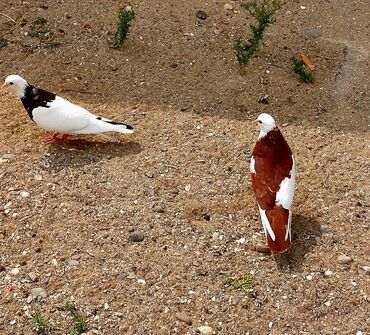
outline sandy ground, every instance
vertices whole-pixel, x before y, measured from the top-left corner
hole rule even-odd
[[[20,102],[9,92],[0,92],[0,127],[0,324],[1,334],[37,334],[30,317],[38,311],[59,328],[50,334],[69,334],[73,321],[63,307],[68,302],[73,303],[86,321],[89,334],[197,334],[207,324],[213,334],[370,334],[369,135],[369,26],[370,4],[365,1],[287,1],[278,14],[276,24],[269,28],[262,45],[247,67],[240,69],[233,54],[232,39],[236,36],[248,36],[250,19],[237,1],[229,1],[234,10],[225,10],[221,1],[130,1],[137,15],[126,44],[119,50],[109,49],[109,40],[114,32],[119,4],[114,1],[45,1],[2,1],[0,11],[17,22],[0,15],[0,33],[8,44],[0,49],[0,72],[2,78],[11,73],[20,74],[33,84],[52,91],[101,115],[128,122],[136,129],[131,136],[114,135],[121,142],[110,142],[95,136],[75,136],[69,142],[46,145],[40,139],[46,133],[30,121]],[[289,252],[279,257],[257,252],[255,246],[265,241],[251,187],[247,161],[259,131],[250,123],[261,112],[268,112],[276,118],[296,157],[298,173],[293,222],[293,246]],[[291,69],[291,56],[301,50],[308,52],[316,65],[315,82],[311,85],[300,82]],[[31,37],[32,23],[39,16],[47,18],[46,28],[53,31],[53,37]],[[229,279],[247,277],[254,285],[249,291],[233,288]],[[32,297],[33,288],[45,289],[45,297]],[[195,13],[200,9],[207,13],[207,20],[197,20]],[[56,49],[46,47],[53,41],[62,42]],[[177,313],[184,313],[188,323],[179,321]],[[268,105],[257,101],[268,94]]]

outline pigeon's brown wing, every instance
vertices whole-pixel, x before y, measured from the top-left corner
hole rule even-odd
[[[289,177],[293,164],[292,153],[277,127],[276,130],[272,130],[263,138],[257,141],[252,154],[254,161],[254,173],[252,173],[252,184],[256,199],[260,207],[265,210],[271,209],[275,206],[276,200],[276,194],[279,190],[282,182],[286,177]]]

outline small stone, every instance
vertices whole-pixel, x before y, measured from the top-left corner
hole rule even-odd
[[[207,17],[207,16],[206,12],[202,10],[198,10],[196,13],[196,17],[201,20],[205,20]]]
[[[36,273],[32,272],[31,272],[27,274],[30,280],[33,282],[37,281],[38,277]]]
[[[30,196],[30,195],[31,194],[26,191],[22,191],[21,190],[20,195],[22,198],[26,198]]]
[[[16,158],[14,154],[7,153],[9,154],[4,154],[1,158],[0,160],[5,161],[14,161]]]
[[[71,261],[70,259],[68,263],[69,265],[70,266],[78,266],[79,265],[79,261],[77,260],[71,259]]]
[[[326,270],[324,273],[325,276],[328,277],[332,276],[333,274],[333,272],[329,270]]]
[[[8,166],[10,167],[6,168],[4,172],[6,173],[4,174],[12,174],[16,172],[17,172],[17,167],[15,166]]]
[[[323,233],[328,233],[330,230],[329,226],[325,224],[322,224],[320,227],[320,231]]]
[[[12,268],[14,269],[10,269],[12,270],[10,271],[12,275],[18,275],[20,271],[20,269],[18,268]]]
[[[307,275],[306,278],[309,282],[310,281],[313,279],[313,276],[311,275]]]
[[[141,285],[145,285],[146,283],[147,282],[143,279],[139,279],[138,278],[137,283]]]
[[[192,322],[191,317],[184,313],[180,313],[180,312],[175,314],[176,319],[190,326],[192,325]]]
[[[189,184],[185,186],[185,191],[189,192],[191,189],[191,184],[190,186]]]
[[[246,243],[246,239],[243,237],[242,237],[234,242],[238,243],[236,244],[245,244]]]
[[[31,295],[29,295],[26,300],[26,301],[29,305],[33,300],[33,296]]]
[[[225,3],[223,7],[224,9],[225,10],[233,10],[234,8],[232,4],[228,3],[226,3],[226,5]]]
[[[30,290],[32,297],[35,299],[45,299],[47,297],[47,293],[45,289],[41,288],[34,288]]]
[[[308,39],[315,39],[322,36],[322,33],[319,32],[314,30],[309,29],[305,29],[303,33],[305,38]]]
[[[109,309],[109,305],[106,301],[106,303],[104,303],[104,309],[107,310]]]
[[[164,213],[164,208],[163,210],[162,206],[158,205],[156,205],[153,207],[153,211],[156,213]]]
[[[53,258],[51,262],[53,266],[57,266],[58,264],[57,260],[54,258]]]
[[[339,263],[344,264],[350,264],[348,263],[352,262],[352,258],[348,256],[343,254],[343,255],[338,256],[338,258],[337,259]]]
[[[212,328],[209,326],[199,326],[201,327],[197,327],[199,328],[197,329],[200,334],[208,335],[212,335],[213,333],[213,328]]]
[[[135,242],[142,242],[144,239],[144,234],[139,232],[132,232],[129,236],[132,241]]]
[[[256,251],[260,253],[266,253],[266,254],[270,253],[270,250],[268,246],[262,243],[258,243],[256,246]]]
[[[118,274],[116,278],[118,281],[122,281],[126,279],[127,277],[127,275],[122,273],[120,274]]]
[[[72,256],[71,259],[74,260],[80,260],[81,258],[81,254],[76,254]]]
[[[370,274],[370,266],[363,266],[362,268],[365,272],[366,274]]]
[[[331,306],[331,302],[330,301],[326,301],[325,303],[324,301],[324,305],[330,307]]]
[[[35,174],[34,179],[38,181],[42,181],[42,179],[43,179],[41,175],[36,175]]]

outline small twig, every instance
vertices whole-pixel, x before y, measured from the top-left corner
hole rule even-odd
[[[16,25],[15,24],[14,28],[0,35],[0,39],[9,34],[13,33],[22,23],[26,22],[27,21],[23,21],[24,17],[24,15],[23,15]],[[3,14],[2,12],[1,14]]]
[[[16,23],[16,21],[9,16],[4,13],[0,12],[0,15],[2,15],[10,20],[14,23]]]

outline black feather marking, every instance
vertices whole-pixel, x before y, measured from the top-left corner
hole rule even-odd
[[[102,120],[102,118],[101,117],[97,117],[97,120]]]
[[[113,121],[109,120],[104,120],[104,122],[114,125],[121,125],[126,126],[127,129],[133,129],[133,127],[127,124],[120,122]]]
[[[27,85],[25,89],[25,92],[23,97],[21,97],[21,100],[28,114],[32,121],[33,121],[33,115],[32,113],[35,108],[40,107],[44,107],[48,108],[50,107],[46,104],[55,100],[56,95],[54,93],[43,90],[44,89],[36,88],[31,85]]]

